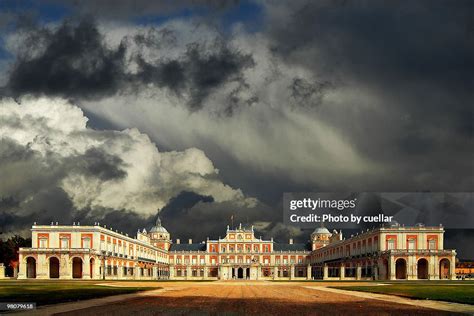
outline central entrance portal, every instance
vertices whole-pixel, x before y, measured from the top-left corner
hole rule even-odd
[[[250,272],[250,268],[248,267],[232,267],[231,270],[232,271],[231,273],[232,279],[250,279],[251,277]]]

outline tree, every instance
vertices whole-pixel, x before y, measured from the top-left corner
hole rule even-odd
[[[14,235],[16,236],[11,237],[5,241],[0,239],[0,262],[3,263],[6,268],[6,274],[12,276],[13,274],[13,268],[18,261],[19,257],[19,247],[31,247],[31,238],[24,238],[18,235]]]

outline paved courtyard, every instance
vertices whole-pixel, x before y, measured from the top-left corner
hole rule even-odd
[[[440,310],[360,296],[344,293],[331,292],[322,287],[324,284],[305,283],[251,282],[162,282],[157,285],[163,288],[159,290],[128,295],[74,303],[65,304],[37,310],[34,314],[39,315],[189,315],[333,315],[450,315],[455,313]],[[113,286],[150,286],[149,282],[144,283],[126,282],[114,282]]]

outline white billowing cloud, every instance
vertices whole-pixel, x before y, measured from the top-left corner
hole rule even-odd
[[[218,178],[218,171],[202,150],[191,148],[178,152],[160,152],[147,135],[134,128],[126,129],[122,131],[104,131],[94,130],[87,127],[88,120],[80,108],[62,99],[36,98],[25,97],[19,104],[7,98],[0,102],[0,140],[9,140],[32,150],[47,164],[54,161],[64,165],[64,175],[60,180],[60,185],[70,197],[77,208],[98,207],[133,210],[141,214],[153,214],[159,209],[166,205],[169,200],[183,190],[191,191],[203,195],[211,195],[216,202],[233,202],[243,206],[253,207],[258,202],[254,199],[245,197],[241,191],[224,184]],[[93,166],[86,172],[80,171],[85,162]],[[112,169],[110,177],[99,173]],[[87,156],[92,151],[102,153],[98,156]],[[104,156],[109,157],[107,161],[99,160]]]

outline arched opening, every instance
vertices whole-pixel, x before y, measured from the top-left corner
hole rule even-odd
[[[396,279],[406,279],[407,277],[406,271],[407,272],[406,266],[406,262],[404,259],[400,258],[396,260]]]
[[[36,278],[36,260],[32,257],[28,257],[26,261],[27,267],[26,274],[27,278]]]
[[[73,278],[82,278],[82,259],[78,257],[74,257],[72,261],[72,266]]]
[[[249,279],[250,279],[250,268],[246,268],[246,278]]]
[[[417,265],[417,278],[420,279],[428,279],[428,262],[426,259],[422,258],[418,260]]]
[[[90,274],[90,277],[93,278],[94,274],[93,275],[94,269],[94,265],[95,261],[94,258],[91,258],[90,261],[90,267],[89,265],[90,272],[89,270]]]
[[[243,269],[244,268],[240,267],[238,269],[238,276],[237,276],[239,279],[243,279]]]
[[[49,260],[49,277],[52,278],[59,278],[59,268],[60,262],[59,264],[59,259],[55,257],[50,257]]]
[[[445,258],[446,259],[442,259],[439,264],[439,278],[442,279],[448,279],[450,274],[450,262],[449,260]]]

